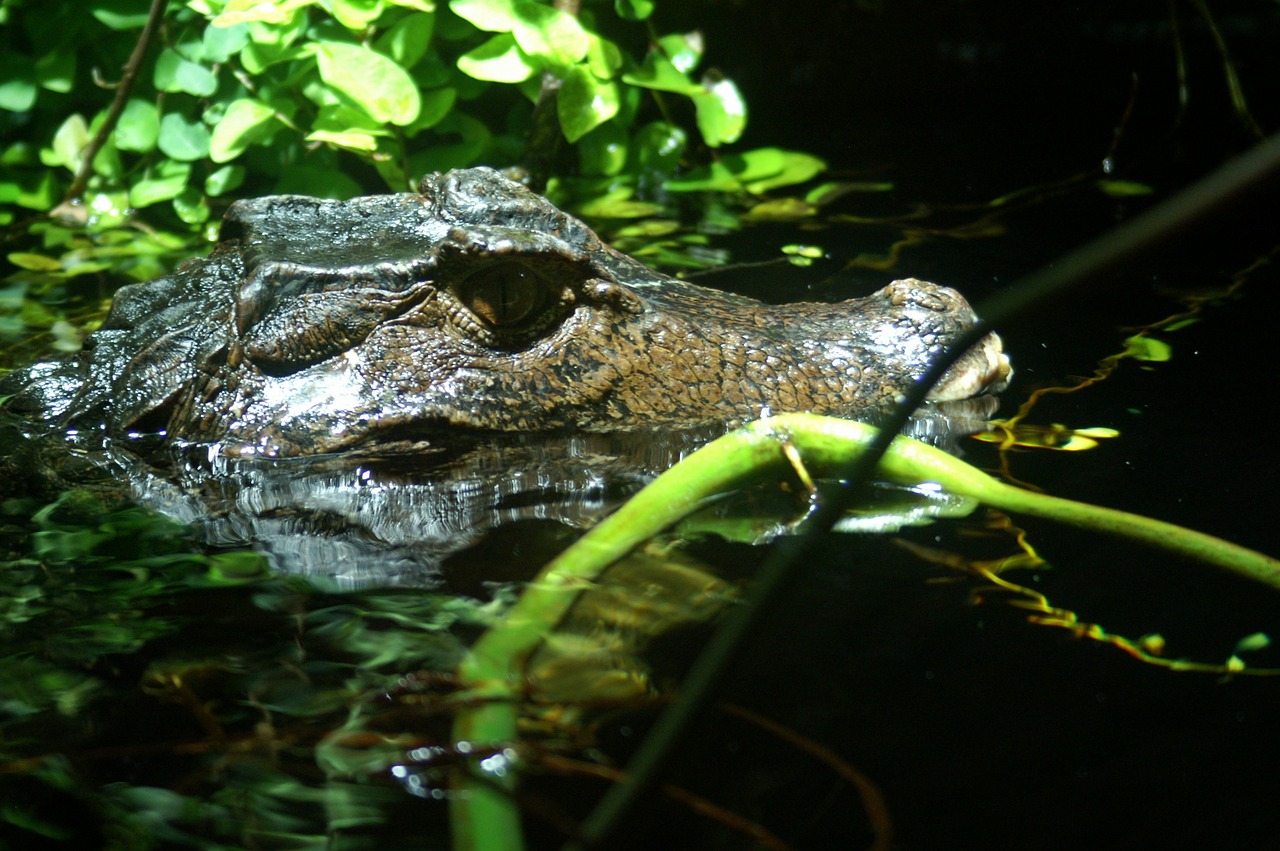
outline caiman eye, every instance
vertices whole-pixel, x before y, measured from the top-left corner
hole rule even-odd
[[[543,306],[546,300],[546,288],[538,275],[520,263],[502,263],[478,271],[467,277],[458,289],[460,300],[479,318],[493,328],[510,328],[525,322]]]

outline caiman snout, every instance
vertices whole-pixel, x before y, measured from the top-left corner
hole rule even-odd
[[[955,289],[915,278],[907,278],[894,281],[867,300],[881,306],[882,318],[874,331],[872,351],[882,356],[892,357],[902,363],[904,374],[918,376],[924,373],[932,360],[952,345],[978,322],[978,318],[968,301]],[[1006,387],[1012,372],[1008,357],[1003,353],[1001,339],[992,332],[975,344],[955,362],[926,396],[931,402],[953,402],[998,393]]]
[[[927,396],[930,401],[939,402],[953,401],[971,398],[979,395],[999,393],[1006,388],[1013,371],[1008,356],[1003,352],[1002,341],[996,333],[990,333],[973,346],[952,365]]]

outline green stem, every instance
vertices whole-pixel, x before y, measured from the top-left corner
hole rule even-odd
[[[935,482],[951,493],[971,497],[994,508],[1045,518],[1094,531],[1130,538],[1184,557],[1198,560],[1280,590],[1280,560],[1210,535],[1140,515],[1030,491],[1003,483],[945,452],[900,436],[879,465],[879,474],[901,483]],[[863,424],[806,416],[803,424],[782,426],[795,429],[793,438],[805,461],[820,474],[847,462],[850,453],[847,441],[867,442]]]
[[[842,467],[873,440],[877,429],[863,423],[804,414],[786,414],[750,424],[703,447],[660,476],[544,568],[499,623],[477,641],[459,667],[460,705],[454,728],[455,741],[485,752],[511,746],[518,739],[516,726],[527,661],[581,594],[605,569],[645,541],[719,495],[791,468],[785,447],[794,447],[811,473],[819,476]],[[1181,555],[1203,561],[1280,590],[1280,561],[1209,535],[1133,514],[1027,491],[1007,485],[943,451],[905,437],[897,437],[879,464],[879,475],[905,485],[931,481],[954,494],[971,497],[996,508],[1051,519],[1088,529],[1132,538]],[[476,758],[460,778],[454,799],[455,850],[466,851],[522,848],[519,812],[511,797],[515,781],[515,764]]]

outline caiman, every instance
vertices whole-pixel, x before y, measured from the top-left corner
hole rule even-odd
[[[477,168],[427,176],[416,193],[333,201],[282,195],[233,203],[213,253],[157,280],[121,288],[104,323],[75,355],[18,369],[4,379],[10,450],[0,473],[10,489],[124,486],[135,500],[189,524],[212,547],[254,545],[279,569],[348,587],[399,583],[439,587],[452,558],[497,526],[531,518],[583,526],[690,450],[735,423],[775,412],[806,411],[874,419],[974,317],[965,300],[952,289],[908,278],[859,300],[774,306],[661,275],[604,244],[586,225],[493,170]],[[955,365],[931,394],[935,408],[962,407],[960,422],[947,413],[921,421],[927,434],[971,431],[993,408],[1010,368],[993,334]]]
[[[441,427],[506,432],[582,431],[606,432],[740,422],[772,412],[806,411],[861,418],[886,408],[975,317],[968,303],[954,290],[915,279],[897,280],[868,297],[839,302],[770,305],[664,276],[604,244],[587,226],[493,169],[475,168],[424,177],[417,192],[335,201],[285,195],[238,201],[227,211],[219,245],[207,259],[191,261],[169,276],[119,289],[107,318],[76,357],[27,367],[9,376],[0,391],[14,395],[9,410],[66,429],[104,429],[107,437],[149,432],[190,443],[217,444],[223,454],[242,457],[332,453],[377,443],[413,442]],[[999,391],[1010,373],[997,336],[991,335],[954,366],[929,396],[936,403]]]

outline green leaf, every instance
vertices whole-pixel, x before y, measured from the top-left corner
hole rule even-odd
[[[704,51],[704,40],[700,32],[695,31],[687,33],[666,35],[658,40],[658,48],[661,55],[665,56],[678,71],[685,74],[691,73],[699,63]]]
[[[1265,633],[1261,632],[1256,632],[1240,640],[1235,647],[1235,652],[1240,653],[1255,652],[1269,647],[1271,643],[1269,636]]]
[[[452,137],[460,138],[461,141],[434,145],[410,157],[411,173],[420,174],[469,166],[474,163],[491,141],[491,132],[485,123],[455,109],[435,127],[434,131]]]
[[[123,178],[124,168],[118,150],[109,138],[96,154],[93,161],[93,170],[95,174],[105,177],[113,183],[119,182]],[[95,118],[94,128],[98,127],[98,120]]]
[[[95,0],[90,11],[93,17],[111,30],[126,30],[139,29],[144,26],[148,18],[149,4],[146,0]]]
[[[210,218],[211,212],[203,194],[193,187],[189,187],[173,199],[172,206],[179,219],[188,224],[197,225],[204,223]]]
[[[617,120],[606,122],[582,137],[578,145],[579,169],[584,176],[612,176],[621,173],[626,165],[628,153],[628,135],[626,126]]]
[[[59,314],[40,302],[29,298],[23,302],[20,312],[20,317],[24,325],[29,328],[50,329],[59,318]]]
[[[157,58],[154,75],[154,84],[159,91],[172,92],[184,92],[199,97],[211,96],[217,89],[217,78],[211,70],[203,66],[185,59],[174,50],[166,48]]]
[[[283,24],[292,21],[296,10],[314,4],[318,0],[229,0],[216,17],[211,21],[211,25],[217,27],[230,27],[244,23],[273,24]]]
[[[388,58],[364,47],[335,42],[319,42],[315,48],[321,78],[331,87],[347,96],[377,121],[405,126],[417,118],[420,108],[420,99],[416,85],[405,71]]]
[[[76,57],[74,52],[68,51],[58,51],[42,55],[35,64],[36,80],[41,87],[51,91],[62,93],[69,93],[72,89],[76,68]]]
[[[204,183],[205,194],[211,197],[221,196],[236,189],[243,181],[247,170],[241,165],[227,165],[209,174]]]
[[[382,13],[382,0],[328,0],[326,5],[333,16],[345,27],[354,31],[362,31],[375,21]]]
[[[409,14],[400,20],[378,39],[375,45],[377,51],[388,56],[406,70],[412,68],[425,54],[429,45],[434,28],[435,16],[431,13]]]
[[[205,158],[209,155],[210,131],[204,124],[197,120],[190,120],[177,113],[168,113],[161,120],[158,141],[159,148],[164,154],[172,159],[186,162]]]
[[[371,153],[377,150],[377,137],[365,131],[346,129],[344,130],[314,130],[306,136],[307,141],[326,143],[341,148],[361,153]]]
[[[746,217],[753,221],[793,221],[815,215],[819,208],[798,198],[786,197],[782,198],[772,198],[755,205],[747,212]],[[787,251],[787,247],[783,248],[784,253],[793,254],[791,261],[793,265],[806,266],[811,264],[813,259],[802,253]]]
[[[648,55],[642,67],[636,71],[622,74],[622,80],[626,83],[648,89],[664,91],[691,96],[707,94],[704,88],[675,67],[666,57],[655,52]]]
[[[730,79],[709,75],[703,82],[706,92],[692,96],[696,111],[697,124],[704,141],[712,148],[737,141],[746,127],[746,104],[735,84]]]
[[[44,170],[33,185],[29,184],[19,186],[18,197],[13,201],[18,205],[29,209],[42,210],[48,210],[56,203],[61,191],[52,171]]]
[[[637,21],[646,20],[652,13],[654,9],[654,0],[614,0],[615,12],[623,20]]]
[[[126,103],[114,132],[115,143],[118,149],[143,153],[148,152],[155,148],[159,134],[160,120],[159,111],[153,103],[136,98],[132,98]]]
[[[457,90],[451,87],[422,92],[422,108],[418,119],[409,129],[415,132],[432,127],[442,120],[452,110],[457,98]]]
[[[129,190],[129,202],[132,207],[143,208],[160,202],[174,199],[186,189],[191,171],[190,163],[165,162],[157,170],[156,175],[136,182]]]
[[[478,80],[506,83],[523,82],[539,70],[539,66],[530,59],[518,46],[511,33],[500,33],[457,59],[457,68],[466,75]]]
[[[308,137],[309,141],[320,142],[363,153],[370,153],[376,150],[378,137],[388,136],[389,131],[365,112],[345,102],[336,102],[321,107]]]
[[[303,48],[277,44],[249,43],[238,55],[239,61],[246,71],[253,75],[259,75],[270,66],[280,63],[294,60],[304,55]]]
[[[643,180],[652,175],[670,177],[676,173],[687,143],[687,135],[683,129],[675,125],[664,122],[652,122],[635,133],[632,142],[632,151],[636,161],[635,168]]]
[[[202,35],[195,34],[189,31],[182,31],[172,40],[167,45],[182,57],[196,64],[211,65],[214,63],[206,56],[204,41]]]
[[[660,215],[663,211],[663,207],[656,203],[633,200],[634,190],[624,186],[617,188],[598,198],[594,198],[579,205],[578,212],[591,218],[646,219],[644,225],[634,227],[633,232],[643,232],[647,241],[652,242],[652,237],[664,235],[678,229],[678,224],[673,222],[659,224],[649,217]],[[671,228],[664,230],[664,226],[669,224]]]
[[[1142,335],[1135,335],[1125,339],[1126,347],[1125,354],[1137,360],[1151,362],[1162,362],[1170,360],[1172,356],[1172,347],[1167,343],[1159,339]]]
[[[766,151],[771,158],[776,151],[780,160],[778,170],[770,175],[759,177],[749,177],[744,179],[747,190],[758,195],[778,187],[802,183],[811,179],[826,169],[826,162],[809,154],[770,148],[757,150]],[[751,156],[753,152],[747,152],[746,156]]]
[[[1106,194],[1113,197],[1128,197],[1152,194],[1155,190],[1149,185],[1133,181],[1121,180],[1099,180],[1096,185]]]
[[[36,76],[31,60],[27,57],[17,54],[6,53],[0,56],[0,109],[12,112],[26,112],[34,105],[37,94]]]
[[[79,167],[83,151],[90,141],[87,126],[83,117],[77,113],[70,116],[60,125],[53,138],[52,144],[55,160],[48,165],[62,165],[74,173]]]
[[[617,114],[619,105],[617,86],[612,81],[599,81],[583,64],[572,67],[563,82],[557,101],[557,109],[561,127],[567,140],[574,144],[585,135]]]
[[[92,211],[96,227],[107,228],[121,227],[129,220],[129,211],[127,193],[123,191],[89,191],[84,200],[84,207]],[[135,255],[136,249],[131,248],[128,254]],[[159,235],[152,235],[154,239]],[[146,277],[155,277],[154,274]]]
[[[610,41],[599,37],[594,34],[588,33],[589,39],[587,54],[587,64],[591,71],[601,79],[610,79],[614,77],[623,65],[623,61],[621,52],[617,45]]]
[[[214,553],[209,558],[209,578],[218,583],[238,584],[249,581],[257,581],[270,575],[266,560],[260,553],[246,551]]]
[[[452,0],[449,7],[454,14],[470,23],[478,29],[490,32],[510,32],[516,24],[515,0]]]
[[[237,24],[232,26],[211,26],[205,27],[202,38],[204,56],[209,62],[222,63],[239,53],[250,41],[249,26],[246,24]]]
[[[278,194],[303,194],[315,197],[328,198],[349,198],[360,194],[362,190],[359,184],[340,170],[330,167],[320,167],[307,164],[296,164],[285,168],[275,189]]]
[[[273,22],[249,22],[250,41],[255,44],[280,48],[291,46],[308,31],[309,21],[304,9],[292,9],[280,20]]]
[[[744,153],[727,155],[710,165],[693,170],[680,178],[667,181],[665,187],[671,191],[738,191],[744,189],[754,192],[761,192],[773,187],[807,180],[826,167],[822,160],[807,154],[770,147],[750,150]]]
[[[16,139],[11,144],[0,148],[0,166],[24,166],[35,165],[38,161],[38,155],[37,150],[30,142]]]
[[[252,98],[242,98],[232,102],[221,119],[214,128],[211,136],[209,157],[216,163],[227,162],[237,157],[252,144],[268,138],[277,127],[274,120],[274,109]]]
[[[388,130],[365,112],[346,102],[336,102],[321,106],[311,132],[307,137],[309,141],[325,143],[364,154],[376,151],[379,137],[388,135]]]
[[[516,22],[512,32],[520,49],[529,56],[540,58],[564,71],[585,58],[589,44],[589,37],[576,18],[562,10],[532,2],[517,2],[515,6]]]
[[[893,191],[895,184],[890,181],[840,181],[821,184],[806,192],[804,200],[810,203],[819,206],[827,205],[849,193],[858,192],[876,193]]]
[[[821,259],[827,256],[826,250],[820,246],[804,244],[790,244],[782,246],[781,251],[785,254],[791,256],[801,257],[812,260]]]
[[[39,254],[23,252],[12,252],[7,255],[7,259],[13,265],[22,269],[41,272],[54,272],[60,270],[62,265],[58,259]]]

